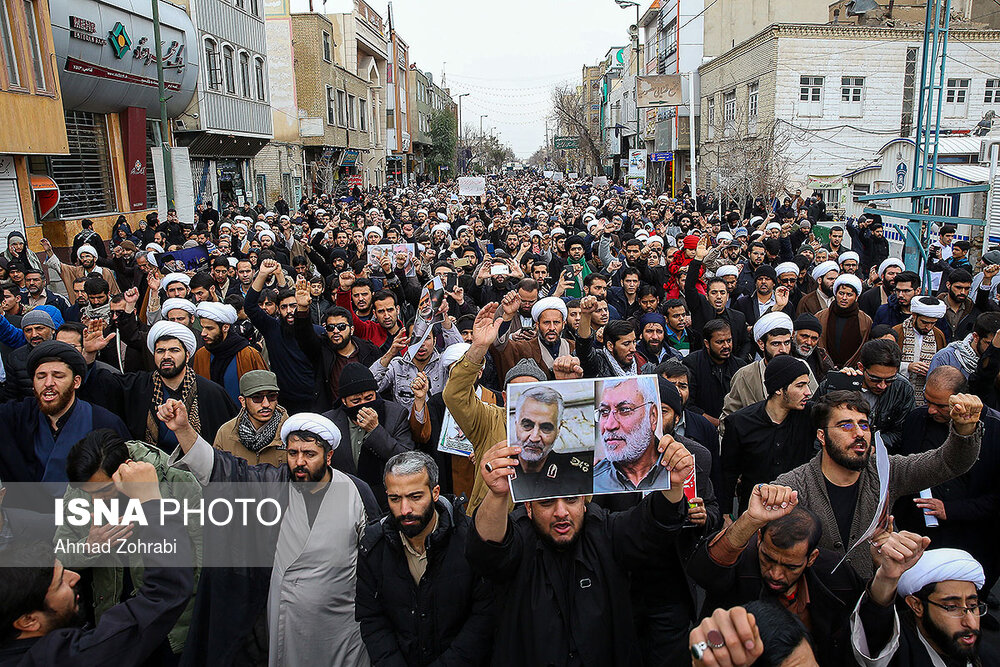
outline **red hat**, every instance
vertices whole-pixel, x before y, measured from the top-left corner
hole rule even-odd
[[[693,235],[689,235],[684,238],[683,243],[684,249],[696,249],[700,240],[699,236]]]

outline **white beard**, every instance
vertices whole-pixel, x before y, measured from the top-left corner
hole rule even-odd
[[[625,446],[617,449],[612,449],[607,446],[607,436],[605,436],[605,457],[613,463],[624,462],[629,463],[638,460],[648,448],[652,438],[652,428],[647,418],[644,418],[639,428],[630,433],[616,433],[607,435],[624,435]]]

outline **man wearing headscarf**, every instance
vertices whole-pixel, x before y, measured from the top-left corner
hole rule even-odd
[[[91,274],[97,274],[108,282],[111,294],[121,293],[113,271],[109,268],[97,266],[98,251],[94,246],[86,244],[81,245],[72,256],[78,261],[80,265],[64,264],[55,254],[49,241],[43,238],[41,242],[43,249],[48,256],[44,263],[59,273],[68,295],[72,290],[74,279],[82,277],[87,277]]]
[[[981,641],[980,619],[985,613],[984,571],[981,565],[966,551],[948,548],[927,549],[932,539],[914,533],[903,531],[884,533],[874,540],[871,550],[878,568],[872,581],[851,615],[852,642],[856,661],[864,667],[939,667],[945,665],[982,666],[1000,664],[1000,655],[992,645]]]
[[[913,385],[918,407],[924,406],[923,390],[930,363],[936,353],[948,345],[944,335],[936,325],[937,321],[945,315],[946,307],[942,301],[930,296],[913,297],[910,303],[911,315],[902,323],[893,328],[897,343],[902,351],[902,360],[900,371]]]
[[[147,347],[153,358],[156,371],[141,371],[122,374],[104,373],[101,381],[106,384],[111,403],[117,406],[116,414],[122,414],[131,434],[130,438],[154,444],[165,452],[173,452],[177,445],[176,436],[157,417],[156,409],[168,399],[182,400],[187,409],[192,422],[205,437],[214,440],[220,425],[236,416],[238,406],[221,385],[199,375],[188,364],[196,349],[196,335],[188,328],[177,323],[161,320],[150,328],[146,338]],[[93,347],[100,349],[107,345],[114,336],[98,336],[93,342]]]
[[[255,567],[241,577],[224,568],[203,578],[186,649],[190,664],[227,663],[255,630],[258,610],[265,606],[263,591],[267,589],[268,664],[272,667],[283,665],[325,665],[341,667],[367,667],[370,663],[355,615],[357,550],[366,523],[380,513],[373,493],[365,482],[330,466],[343,437],[336,425],[321,414],[303,412],[288,418],[281,427],[280,438],[287,450],[287,463],[278,467],[267,464],[250,465],[242,459],[212,447],[190,422],[185,405],[170,399],[158,409],[158,419],[174,433],[179,446],[171,464],[194,473],[200,482],[266,482],[272,496],[282,505],[281,520],[267,535],[256,535],[254,540],[274,542],[274,560],[269,575],[270,587],[260,585],[267,570]]]
[[[811,277],[817,282],[817,289],[807,294],[800,300],[796,312],[797,316],[807,312],[813,315],[827,308],[833,300],[833,283],[840,274],[839,265],[833,260],[819,263],[811,272]]]
[[[825,349],[838,367],[854,366],[861,346],[867,341],[872,324],[871,319],[858,309],[858,298],[862,289],[862,284],[859,278],[851,274],[843,274],[834,281],[834,298],[829,308],[818,313],[816,317],[823,329],[817,346]]]
[[[547,297],[537,301],[530,312],[536,327],[537,335],[526,341],[506,339],[496,344],[492,350],[497,369],[498,375],[505,375],[518,361],[528,358],[533,359],[552,379],[554,359],[572,354],[575,348],[575,343],[562,337],[568,313],[566,303],[560,297]],[[510,291],[502,300],[502,320],[509,323],[519,311],[520,299],[516,291]]]
[[[242,336],[232,329],[237,319],[237,313],[233,306],[216,302],[202,301],[197,307],[195,314],[200,321],[203,346],[196,351],[192,359],[192,367],[199,376],[209,379],[223,387],[232,399],[237,402],[240,395],[239,382],[244,374],[253,370],[267,370],[267,365],[259,352]]]

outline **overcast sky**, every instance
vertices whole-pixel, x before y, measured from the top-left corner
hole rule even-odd
[[[611,0],[395,0],[392,4],[395,29],[410,47],[410,58],[421,70],[431,72],[438,84],[443,70],[453,97],[468,91],[462,102],[462,123],[478,131],[481,113],[489,116],[482,120],[484,132],[493,127],[520,158],[526,159],[545,142],[545,117],[550,111],[550,91],[558,83],[579,83],[583,64],[596,64],[611,46],[622,46],[628,42],[627,29],[635,20],[635,8],[621,9]],[[326,12],[350,11],[351,0],[327,0]],[[367,0],[385,18],[388,3],[384,0]]]

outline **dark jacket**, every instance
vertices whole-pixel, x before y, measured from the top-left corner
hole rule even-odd
[[[308,359],[312,360],[315,365],[316,392],[318,396],[317,403],[320,409],[328,408],[336,403],[334,397],[340,397],[335,384],[340,377],[334,378],[332,372],[338,354],[326,334],[318,335],[308,313],[297,312],[293,329],[296,342]],[[382,355],[373,344],[356,336],[351,336],[351,340],[357,349],[358,357],[357,361],[368,368]]]
[[[841,558],[835,553],[821,548],[816,561],[803,572],[809,597],[808,609],[817,660],[822,667],[837,667],[853,664],[848,617],[866,585],[850,567],[835,568]],[[762,580],[758,551],[758,536],[754,534],[734,565],[728,567],[716,563],[709,554],[708,547],[714,536],[702,541],[687,564],[687,573],[695,582],[707,591],[700,617],[710,616],[716,608],[726,609],[760,599],[775,599]]]
[[[269,316],[259,306],[260,293],[251,288],[247,293],[244,309],[250,321],[262,336],[268,346],[271,369],[275,374],[283,398],[297,404],[315,403],[316,398],[316,383],[313,362],[306,356],[297,343],[292,327],[274,317]],[[316,333],[321,335],[321,329]]]
[[[648,567],[673,548],[688,510],[684,501],[671,505],[661,493],[653,492],[628,511],[610,513],[594,504],[588,504],[578,539],[570,550],[560,552],[541,539],[522,506],[510,514],[503,543],[485,542],[474,529],[470,531],[467,555],[474,569],[497,583],[498,614],[492,660],[493,667],[572,664],[588,667],[630,667],[641,663],[629,594],[631,572]]]
[[[342,435],[343,444],[334,450],[331,463],[332,467],[345,473],[359,478],[370,486],[383,512],[388,508],[383,477],[385,463],[396,454],[415,449],[409,427],[409,412],[397,403],[379,400],[373,408],[378,415],[379,424],[364,438],[357,462],[354,461],[350,440],[350,423],[346,412],[341,407],[322,413],[336,424]]]
[[[886,304],[879,306],[873,318],[873,326],[883,324],[894,327],[904,322],[910,316],[902,312],[899,307],[898,300],[895,295],[891,295]]]
[[[596,344],[594,337],[583,338],[578,336],[576,340],[576,355],[580,360],[584,373],[584,377],[590,378],[615,377],[616,375],[607,357]]]
[[[746,316],[741,312],[730,307],[725,308],[722,313],[716,313],[706,297],[697,290],[698,277],[702,263],[698,260],[692,260],[689,266],[684,291],[684,297],[691,315],[692,324],[691,329],[692,333],[691,346],[692,352],[702,348],[703,339],[701,333],[706,322],[715,319],[722,319],[728,322],[731,327],[733,356],[743,359],[748,358],[752,350],[747,346],[753,344],[747,331],[747,323]]]
[[[746,362],[738,358],[734,354],[722,364],[714,363],[705,349],[698,349],[685,357],[683,363],[691,370],[692,380],[690,384],[690,404],[696,406],[712,417],[718,419],[722,411],[725,397],[729,392],[732,377]]]
[[[984,405],[995,410],[1000,410],[1000,391],[997,387],[997,378],[1000,373],[1000,348],[990,344],[980,358],[977,368],[968,378],[969,391],[980,397]]]
[[[812,424],[808,409],[790,411],[782,424],[775,424],[767,413],[765,400],[740,409],[727,417],[721,447],[723,486],[719,493],[720,505],[727,512],[732,506],[733,496],[739,497],[739,512],[746,511],[751,491],[756,484],[767,483],[776,477],[810,460],[815,453],[815,428]]]
[[[865,290],[858,299],[858,303],[859,309],[870,316],[874,320],[879,309],[882,305],[883,286],[879,285]]]
[[[471,569],[465,552],[471,521],[460,504],[454,504],[454,498],[440,496],[435,504],[438,518],[438,527],[426,538],[427,569],[419,584],[415,584],[409,570],[400,532],[388,516],[368,525],[359,548],[357,582],[356,615],[361,627],[361,633],[373,665],[440,666],[486,665],[491,651],[494,610],[493,586]]]
[[[734,309],[743,314],[747,325],[752,327],[762,315],[760,308],[760,303],[754,290],[749,294],[741,296],[735,302]],[[788,314],[790,318],[795,319],[795,305],[790,298],[782,312]],[[773,305],[768,312],[775,312],[775,308]]]
[[[70,321],[67,316],[70,309],[70,305],[67,299],[55,293],[46,287],[45,291],[46,299],[44,305],[54,306],[60,313],[65,321]],[[29,304],[29,298],[27,294],[22,294],[21,300],[23,305],[27,308]]]
[[[144,541],[149,544],[164,542],[176,545],[176,553],[144,555],[145,579],[141,588],[134,597],[113,607],[102,616],[94,629],[66,628],[53,631],[43,637],[15,640],[0,649],[0,665],[80,665],[141,665],[161,645],[183,611],[193,591],[195,578],[193,568],[177,566],[193,562],[190,544],[181,520],[167,520],[160,526],[158,520],[138,529]],[[150,501],[145,509],[147,516],[156,516],[159,512]]]
[[[635,301],[630,305],[622,287],[609,287],[607,294],[607,301],[610,307],[615,308],[619,314],[621,318],[629,318],[639,311],[638,294]]]
[[[903,436],[904,423],[915,404],[915,395],[913,387],[903,375],[897,374],[895,378],[881,395],[877,396],[869,417],[872,427],[881,434],[883,442],[890,453],[898,453],[902,451],[899,449]],[[816,398],[825,395],[829,390],[827,380],[820,383],[816,393]]]

